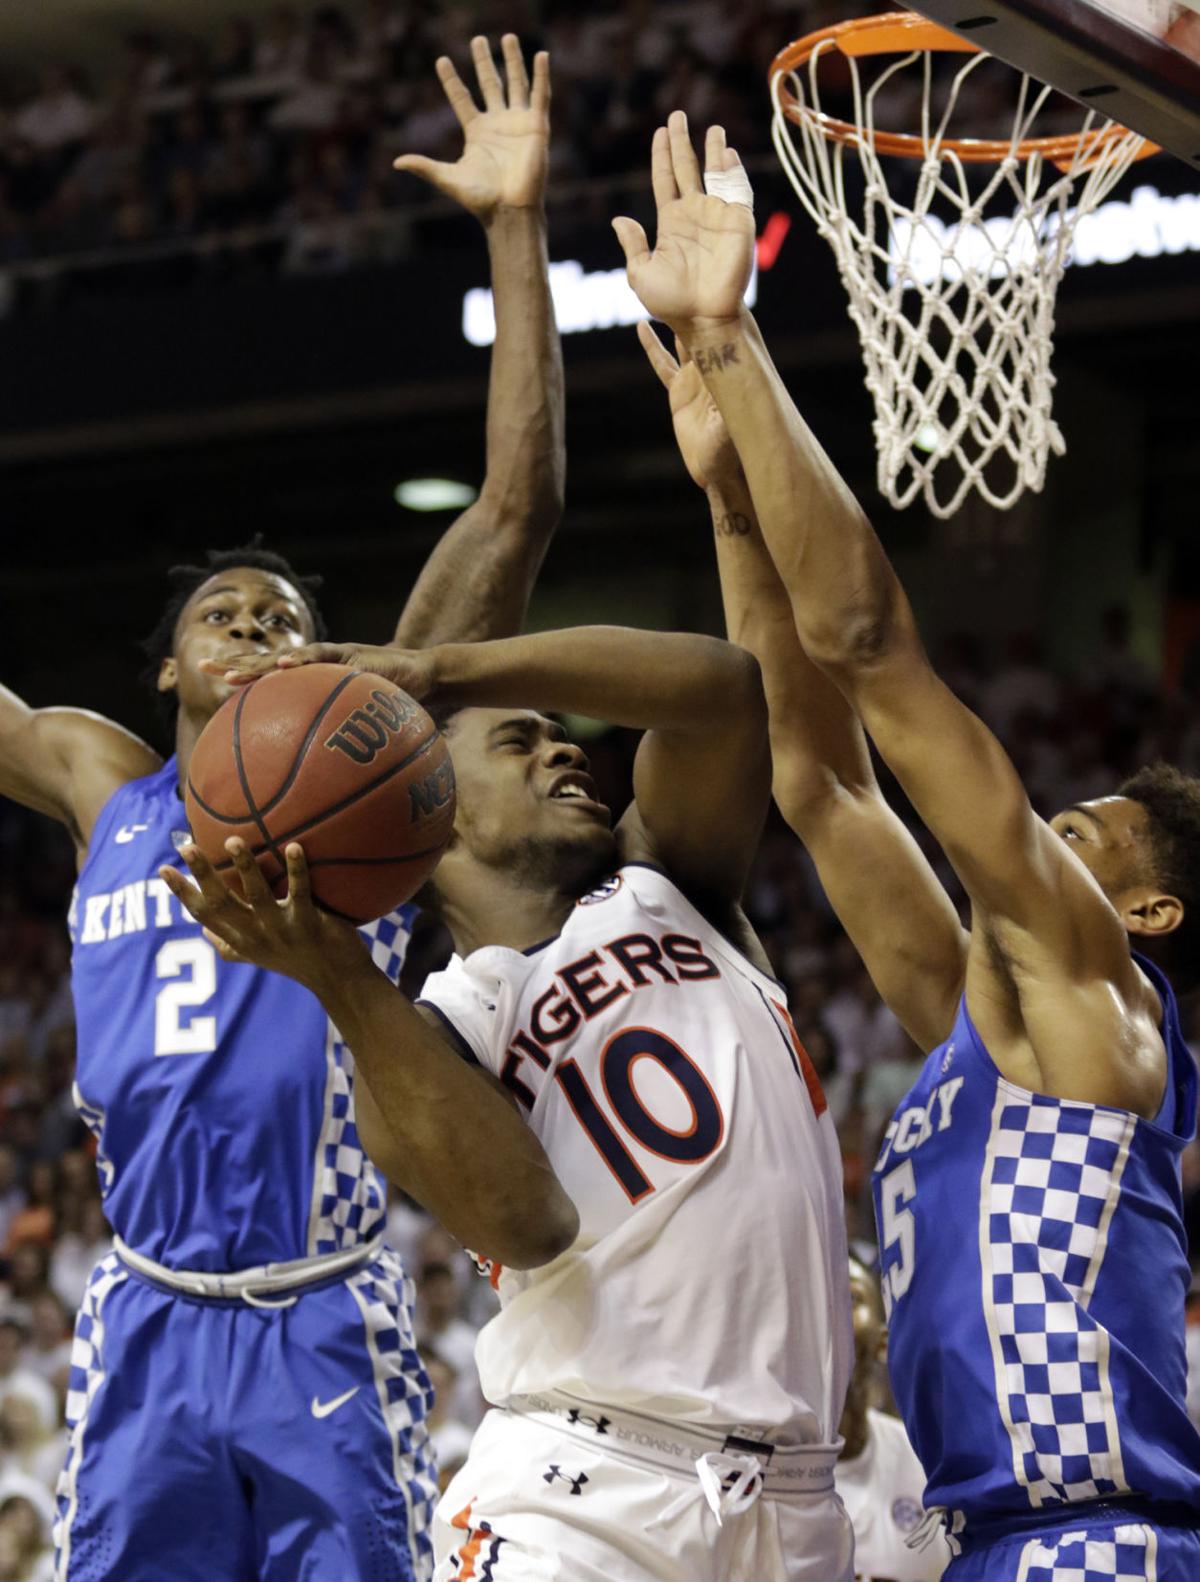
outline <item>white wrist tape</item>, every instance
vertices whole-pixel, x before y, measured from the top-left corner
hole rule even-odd
[[[741,203],[753,212],[754,204],[752,188],[744,168],[739,164],[730,170],[705,173],[703,178],[706,194],[717,197],[728,203]]]

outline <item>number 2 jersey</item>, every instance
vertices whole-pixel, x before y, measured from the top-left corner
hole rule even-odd
[[[71,906],[72,971],[78,1033],[76,1104],[97,1140],[97,1162],[107,1217],[131,1249],[175,1269],[232,1271],[352,1248],[381,1232],[385,1213],[384,1187],[359,1142],[354,1120],[353,1060],[315,996],[290,979],[251,966],[225,964],[157,874],[161,864],[179,865],[178,846],[189,837],[174,757],[155,774],[126,784],[113,793],[97,821]],[[414,910],[405,908],[363,930],[376,963],[395,980],[403,961]]]
[[[1168,1070],[1163,1103],[1153,1122],[1120,1110],[1029,1093],[999,1075],[962,1001],[951,1036],[933,1052],[889,1125],[873,1178],[885,1302],[889,1309],[889,1367],[895,1399],[928,1478],[926,1506],[942,1505],[972,1521],[1014,1517],[1067,1504],[1135,1493],[1160,1501],[1200,1506],[1200,1438],[1185,1414],[1184,1302],[1190,1276],[1181,1207],[1180,1154],[1196,1128],[1197,1078],[1168,982],[1156,968],[1138,958],[1162,999]]]
[[[499,1275],[500,1312],[481,1332],[476,1355],[484,1395],[495,1405],[556,1388],[601,1404],[630,1406],[656,1417],[753,1428],[780,1442],[834,1443],[852,1356],[840,1157],[819,1085],[791,1025],[780,988],[744,958],[657,868],[631,863],[577,903],[557,937],[526,952],[486,946],[427,979],[421,1000],[439,1011],[468,1056],[499,1077],[515,1095],[581,1218],[574,1247],[545,1269]],[[487,1137],[465,1137],[454,1147],[487,1148]]]

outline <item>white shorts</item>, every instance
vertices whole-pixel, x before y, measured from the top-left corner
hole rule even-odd
[[[832,1485],[832,1450],[819,1467],[801,1466],[805,1452],[786,1453],[793,1471],[780,1473],[778,1463],[740,1509],[726,1511],[720,1523],[703,1487],[690,1452],[720,1449],[721,1439],[698,1440],[695,1431],[582,1404],[570,1428],[561,1405],[549,1412],[490,1410],[476,1435],[467,1460],[442,1497],[434,1517],[435,1582],[681,1582],[852,1582],[853,1538],[850,1521]],[[645,1453],[629,1447],[631,1422],[650,1429],[642,1443],[674,1435],[680,1455]],[[626,1443],[613,1444],[619,1428]]]

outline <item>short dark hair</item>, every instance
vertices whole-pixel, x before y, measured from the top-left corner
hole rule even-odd
[[[1139,803],[1147,811],[1150,840],[1150,862],[1155,882],[1179,899],[1185,911],[1182,924],[1164,943],[1161,963],[1177,992],[1185,994],[1200,984],[1200,780],[1163,761],[1144,767],[1121,785],[1119,794]]]
[[[147,663],[142,673],[142,680],[156,691],[166,725],[173,727],[179,701],[173,692],[157,693],[157,681],[163,660],[173,655],[175,629],[181,613],[197,589],[218,572],[239,567],[251,567],[269,572],[289,582],[299,593],[312,621],[314,641],[324,641],[328,631],[315,597],[324,580],[318,575],[299,575],[282,555],[263,547],[263,535],[257,532],[248,543],[225,550],[207,549],[203,565],[182,564],[170,567],[166,575],[173,591],[154,628],[141,644]]]

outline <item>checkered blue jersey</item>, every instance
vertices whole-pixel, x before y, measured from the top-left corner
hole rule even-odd
[[[1124,1111],[1029,1093],[999,1075],[962,1001],[950,1037],[934,1051],[888,1127],[872,1180],[889,1325],[889,1366],[896,1402],[928,1479],[925,1501],[978,1521],[1130,1492],[1200,1507],[1200,1437],[1185,1415],[1184,1305],[1189,1276],[1181,1203],[1180,1154],[1196,1128],[1197,1078],[1168,982],[1149,962],[1138,961],[1162,997],[1168,1076],[1162,1107],[1152,1123]]]
[[[97,1140],[98,1165],[108,1218],[127,1246],[170,1267],[224,1272],[354,1247],[378,1233],[386,1210],[383,1185],[360,1145],[355,1125],[352,1057],[315,997],[292,980],[254,967],[224,963],[156,873],[163,863],[175,863],[187,826],[173,757],[156,774],[127,783],[113,794],[98,819],[71,906],[72,972],[78,1031],[76,1104]],[[364,929],[376,964],[397,979],[410,933],[413,909],[407,907]]]

